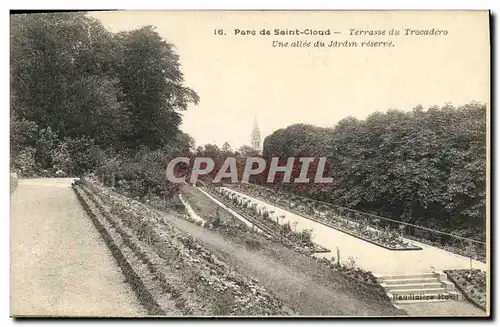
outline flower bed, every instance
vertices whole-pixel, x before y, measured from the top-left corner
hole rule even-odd
[[[444,270],[448,277],[465,296],[471,303],[485,311],[486,311],[487,298],[486,289],[486,273],[479,269],[461,269],[457,270]]]
[[[347,264],[343,264],[336,262],[332,256],[332,259],[322,258],[317,259],[317,261],[333,270],[338,272],[352,279],[354,279],[370,286],[375,289],[378,293],[384,297],[387,296],[386,292],[382,286],[379,283],[377,279],[372,272],[364,270],[358,267],[355,267],[355,263],[353,259],[349,258]]]
[[[404,236],[409,239],[439,248],[449,252],[453,253],[486,263],[486,251],[475,249],[469,250],[450,245],[444,245],[438,242],[422,238],[409,235]]]
[[[243,202],[241,197],[231,196],[231,193],[215,186],[205,188],[209,193],[232,209],[242,214],[248,219],[249,214],[260,222],[265,221],[267,226],[274,229],[284,230],[291,230],[289,224],[281,225],[276,221],[270,218],[269,214],[248,202]],[[328,259],[323,257],[319,258],[310,256],[315,260],[333,270],[349,278],[357,281],[376,292],[382,297],[388,297],[385,291],[371,271],[367,271],[355,266],[355,262],[353,258],[347,258],[345,263],[335,262],[334,258]],[[293,249],[297,252],[308,255],[315,253],[325,253],[331,251],[311,242],[305,241],[308,245],[318,247],[314,249],[310,249],[306,246],[306,251],[304,251],[304,243],[298,247],[294,245],[294,241],[289,242],[290,235],[298,236],[300,244],[300,238],[305,236],[298,233],[292,233],[282,239],[281,243],[286,246]],[[308,235],[304,237],[308,240]]]
[[[215,198],[237,213],[241,215],[248,220],[254,223],[256,227],[260,228],[275,239],[279,239],[281,243],[288,247],[292,248],[299,252],[310,254],[317,253],[326,253],[331,251],[311,241],[311,231],[293,232],[289,224],[281,225],[276,221],[272,219],[268,212],[257,208],[257,205],[232,196],[227,192],[219,188],[207,188],[206,190]]]
[[[270,203],[283,209],[297,214],[326,225],[336,219],[344,219],[336,217],[335,210],[330,210],[335,206],[277,190],[258,185],[245,183],[247,184],[228,184],[224,187],[232,188],[241,192]],[[404,234],[405,238],[440,248],[453,253],[484,262],[486,262],[486,248],[485,244],[477,244],[473,247],[462,244],[444,244],[414,235]],[[353,220],[358,221],[362,213],[358,213],[351,210],[346,220]],[[372,222],[382,219],[370,219],[371,229],[377,229],[381,227],[376,224]],[[394,231],[399,232],[397,229],[391,228]],[[345,208],[342,210],[349,211],[349,209]]]
[[[185,235],[165,221],[157,211],[138,201],[125,197],[95,183],[86,183],[88,192],[117,229],[130,244],[130,248],[140,254],[149,268],[162,283],[165,292],[170,293],[175,300],[178,306],[186,315],[288,315],[293,312],[283,302],[252,280],[236,272],[190,237]]]
[[[308,210],[301,206],[297,206],[292,203],[286,203],[289,205],[284,205],[285,201],[281,198],[278,202],[276,198],[270,195],[263,197],[250,192],[246,192],[247,186],[240,186],[236,189],[242,193],[246,194],[277,206],[281,208],[306,218],[336,229],[355,237],[390,250],[421,250],[421,248],[404,240],[399,232],[392,229],[386,228],[379,230],[369,226],[366,221],[353,222],[315,209]]]
[[[10,173],[10,193],[12,193],[16,188],[18,184],[18,178],[17,173]]]

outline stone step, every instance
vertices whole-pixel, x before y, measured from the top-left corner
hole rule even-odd
[[[433,273],[419,273],[421,274],[416,274],[402,275],[404,274],[398,275],[380,275],[376,276],[379,281],[381,282],[391,280],[412,279],[436,278],[437,278],[437,274]]]
[[[393,279],[383,280],[380,282],[386,285],[392,285],[411,284],[415,284],[422,283],[420,284],[440,282],[438,277],[432,277],[430,278],[411,278]]]
[[[421,283],[417,283],[413,284],[409,283],[397,284],[389,284],[381,283],[381,286],[388,291],[398,290],[409,289],[432,289],[443,288],[443,284],[438,281],[434,281],[436,282]]]
[[[380,284],[384,289],[393,304],[404,304],[424,302],[433,302],[454,301],[461,300],[462,296],[461,293],[456,291],[454,284],[447,280],[443,273],[419,273],[421,274],[399,275],[397,274],[384,276],[380,275],[376,276]]]
[[[433,294],[446,293],[446,289],[443,287],[437,287],[433,288],[422,288],[402,289],[397,289],[389,291],[391,294],[404,295],[429,295]],[[421,287],[421,285],[418,286]]]

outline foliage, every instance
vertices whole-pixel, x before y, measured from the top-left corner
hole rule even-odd
[[[181,120],[180,111],[186,110],[189,103],[198,103],[199,99],[196,93],[188,87],[183,86],[183,76],[179,68],[179,57],[174,51],[173,46],[162,39],[152,26],[147,26],[136,30],[120,33],[114,37],[117,48],[117,75],[124,94],[123,100],[130,107],[131,123],[132,127],[130,145],[136,148],[142,146],[155,150],[171,144],[179,132],[179,127]]]
[[[13,171],[18,171],[24,176],[33,176],[61,169],[68,175],[79,176],[94,172],[110,185],[133,191],[134,195],[142,196],[149,192],[162,195],[171,191],[164,178],[165,160],[178,155],[189,156],[194,146],[192,137],[180,131],[181,114],[192,103],[198,103],[199,98],[193,90],[185,86],[178,57],[172,44],[167,42],[150,26],[115,34],[105,29],[99,21],[82,12],[74,13],[22,14],[11,15],[11,163]]]
[[[18,154],[13,158],[12,166],[14,166],[21,176],[25,177],[33,175],[37,169],[37,165],[35,159],[35,155],[36,149],[31,147],[27,147],[21,150],[20,150]]]
[[[276,131],[264,140],[264,156],[268,159],[273,156],[284,157],[302,155],[327,157],[327,174],[335,179],[333,183],[316,185],[286,184],[268,185],[277,189],[284,189],[316,199],[375,214],[436,229],[451,231],[464,231],[462,236],[484,239],[486,216],[486,110],[485,104],[472,103],[459,107],[450,106],[423,108],[418,106],[411,112],[391,110],[385,113],[376,112],[363,121],[349,117],[342,120],[333,128],[323,128],[307,125],[295,125]]]

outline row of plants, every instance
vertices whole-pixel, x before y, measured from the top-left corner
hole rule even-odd
[[[263,222],[269,227],[279,231],[278,236],[278,240],[284,245],[293,249],[297,252],[308,255],[314,260],[343,275],[368,285],[376,290],[381,296],[385,297],[386,293],[380,285],[372,272],[364,270],[356,265],[354,258],[349,257],[345,260],[341,260],[340,249],[337,249],[337,258],[332,255],[330,259],[313,255],[315,253],[323,253],[331,251],[316,244],[312,241],[313,235],[311,230],[303,230],[300,232],[295,232],[296,224],[290,224],[288,221],[283,224],[279,224],[279,220],[284,218],[279,216],[275,218],[274,212],[262,208],[241,196],[226,189],[218,187],[208,186],[206,189],[210,194],[229,207],[234,210],[244,213],[246,217],[250,216],[262,223]]]
[[[250,279],[238,273],[211,253],[197,242],[174,227],[165,220],[160,212],[139,201],[128,198],[96,183],[84,183],[106,211],[114,218],[117,227],[140,240],[136,245],[150,257],[156,257],[158,262],[152,264],[158,272],[158,278],[168,281],[171,293],[182,306],[186,314],[207,315],[291,315],[290,309],[280,300]]]
[[[408,243],[403,239],[408,239],[412,240],[440,248],[447,251],[483,262],[486,262],[486,244],[471,240],[434,233],[417,227],[413,228],[397,222],[366,214],[352,210],[321,202],[277,190],[254,184],[243,183],[241,184],[228,184],[224,186],[281,207],[287,210],[298,214],[310,219],[318,221],[327,225],[331,224],[337,229],[349,226],[343,221],[346,220],[354,225],[359,223],[368,227],[366,229],[362,226],[358,227],[365,234],[370,234],[370,231],[377,230],[383,233],[371,235],[371,237],[378,237],[382,240],[396,245],[401,242]],[[444,236],[444,240],[440,237]]]
[[[221,188],[215,187],[208,187],[206,190],[225,205],[246,218],[253,223],[259,228],[270,234],[275,239],[286,246],[295,249],[296,251],[308,254],[330,252],[329,250],[316,244],[312,240],[313,236],[312,231],[306,229],[298,231],[288,222],[281,224],[278,222],[285,217],[274,217],[274,212],[266,210],[265,208],[260,208],[257,204],[250,201],[237,194]]]
[[[316,244],[312,240],[312,230],[303,230],[299,232],[292,230],[290,223],[280,224],[279,219],[284,217],[276,217],[277,221],[273,217],[273,213],[257,206],[257,204],[238,196],[237,194],[233,194],[226,190],[219,188],[207,188],[207,191],[213,196],[230,208],[243,216],[260,228],[269,233],[273,237],[286,246],[296,249],[297,251],[310,254],[320,252],[329,252],[328,250]]]
[[[217,204],[199,189],[192,186],[186,186],[181,188],[181,192],[183,197],[189,204],[194,211],[208,223],[217,227],[221,227],[232,226],[242,228],[245,224],[234,216],[229,212]]]
[[[444,270],[448,277],[466,297],[468,300],[480,308],[486,311],[487,298],[486,281],[486,272],[479,269],[459,269],[455,270]]]
[[[398,230],[392,229],[388,226],[376,226],[376,229],[368,223],[368,220],[358,216],[354,217],[357,221],[354,221],[341,217],[339,213],[334,213],[335,208],[329,208],[325,205],[317,205],[316,201],[302,202],[296,198],[291,199],[284,196],[273,194],[272,190],[250,184],[240,184],[229,186],[241,192],[279,206],[287,210],[312,220],[318,221],[324,224],[354,236],[387,248],[397,250],[418,250],[420,248],[405,240],[402,233]]]
[[[385,292],[379,284],[374,276],[370,271],[366,271],[356,266],[354,258],[350,257],[345,260],[341,260],[340,255],[340,250],[337,248],[337,259],[333,256],[329,259],[322,257],[311,256],[313,253],[322,252],[331,252],[328,250],[320,247],[312,242],[312,230],[304,230],[299,233],[294,232],[296,226],[286,223],[282,225],[273,219],[273,212],[264,210],[247,201],[243,202],[243,197],[236,197],[230,201],[219,192],[230,193],[222,188],[208,187],[205,190],[232,209],[242,212],[247,218],[250,216],[261,223],[269,223],[265,225],[278,231],[276,239],[285,246],[291,248],[298,253],[306,255],[335,271],[343,275],[368,285],[376,290],[382,296],[386,296]],[[252,228],[248,228],[245,224],[236,225],[220,218],[221,213],[226,212],[217,205],[217,209],[214,214],[210,213],[208,217],[205,213],[198,211],[206,220],[205,222],[198,221],[193,219],[185,212],[181,217],[199,226],[209,229],[222,229],[240,233],[240,232],[251,233],[256,231]],[[152,205],[154,201],[145,201],[148,206]],[[120,196],[124,200],[129,198],[115,193],[116,196]],[[139,215],[143,208],[134,212]],[[241,203],[241,206],[236,206],[234,202]],[[240,208],[245,206],[245,211]]]
[[[452,244],[442,244],[441,242],[430,240],[425,238],[419,237],[412,235],[405,235],[406,238],[442,249],[446,251],[470,258],[481,262],[486,263],[486,244],[469,242],[464,240],[457,240]]]

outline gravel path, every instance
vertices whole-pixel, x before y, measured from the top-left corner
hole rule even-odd
[[[82,208],[70,186],[72,179],[29,179],[19,181],[18,187],[11,196],[11,316],[131,316],[146,315],[129,285],[124,281],[124,277],[98,232]]]
[[[392,251],[359,239],[330,227],[321,224],[275,206],[232,189],[228,189],[241,195],[251,200],[260,206],[264,206],[274,211],[276,215],[285,215],[281,223],[289,222],[292,224],[297,221],[297,230],[308,229],[313,229],[313,241],[335,253],[337,248],[340,249],[342,257],[347,258],[351,256],[359,267],[381,275],[388,274],[409,274],[429,272],[433,270],[456,269],[465,269],[469,268],[470,262],[468,258],[428,245],[413,241],[412,243],[422,247],[422,250],[416,251]],[[488,265],[479,261],[473,260],[473,267],[484,271],[488,271]],[[319,257],[326,256],[328,259],[332,254],[315,254]]]
[[[414,316],[427,317],[431,316],[454,317],[459,316],[463,317],[486,316],[486,312],[465,301],[451,301],[447,302],[435,302],[424,303],[426,302],[407,304],[400,304],[397,306],[408,312],[409,316]]]

